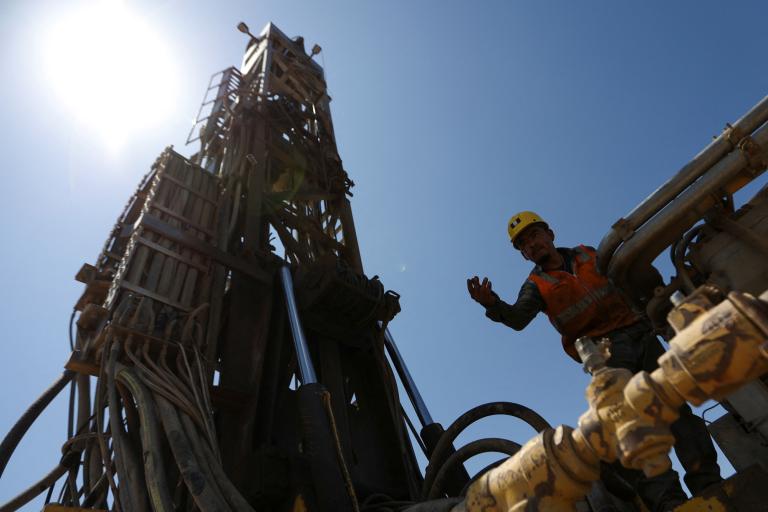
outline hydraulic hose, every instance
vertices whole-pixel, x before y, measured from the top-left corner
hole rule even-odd
[[[431,488],[435,477],[442,466],[444,461],[452,449],[453,443],[457,436],[471,424],[483,418],[494,415],[504,415],[516,417],[523,420],[535,430],[539,432],[551,427],[547,421],[533,410],[516,403],[502,401],[487,403],[476,407],[464,413],[451,424],[442,436],[434,449],[425,473],[425,479],[422,494],[425,498]]]
[[[513,455],[522,447],[517,443],[509,440],[498,438],[486,438],[471,442],[461,448],[451,455],[440,468],[429,490],[427,498],[431,500],[439,498],[444,492],[443,490],[446,479],[454,467],[461,465],[470,458],[481,453],[494,452],[504,453],[509,456]]]
[[[118,371],[117,380],[126,386],[135,399],[140,419],[140,429],[146,485],[153,512],[172,512],[174,508],[173,499],[170,494],[161,449],[161,436],[156,404],[150,392],[141,382],[133,369],[123,368]]]
[[[29,428],[43,411],[58,394],[75,376],[75,372],[66,369],[61,376],[33,403],[29,407],[16,422],[0,444],[0,479],[4,471],[11,456]]]
[[[323,402],[323,395],[327,392],[321,383],[303,384],[297,392],[299,419],[303,441],[303,447],[313,479],[314,487],[320,510],[331,510],[335,512],[351,512],[356,509],[356,504],[345,490],[347,486],[344,474],[335,446],[335,440],[330,425],[330,420]]]
[[[173,455],[176,460],[181,475],[197,507],[203,512],[224,511],[231,511],[232,509],[219,492],[218,488],[214,486],[206,468],[202,467],[196,457],[194,449],[185,432],[178,414],[172,404],[159,394],[156,398],[160,418]]]
[[[52,486],[58,479],[64,475],[74,466],[78,463],[81,452],[77,451],[71,451],[64,455],[58,465],[54,468],[40,480],[32,485],[10,501],[0,506],[0,512],[13,512],[24,506],[30,501]]]
[[[226,502],[230,504],[233,510],[240,512],[255,512],[251,506],[231,481],[222,468],[220,462],[213,453],[208,441],[200,435],[195,424],[189,416],[182,414],[180,418],[183,427],[196,453],[196,457],[201,465],[205,465],[213,479],[213,483],[217,485],[219,492]]]
[[[695,286],[685,267],[685,254],[692,240],[702,229],[704,225],[700,225],[693,228],[689,231],[676,243],[672,247],[673,256],[672,260],[680,279],[683,290],[687,296],[695,290]]]
[[[118,471],[120,483],[120,502],[125,512],[148,510],[149,498],[144,482],[143,467],[132,447],[127,433],[124,429],[120,412],[121,402],[115,380],[115,371],[117,357],[121,349],[119,343],[114,343],[110,348],[106,371],[106,391],[109,413],[109,423],[113,446],[115,461]]]
[[[420,433],[420,438],[422,439],[426,449],[426,458],[430,460],[441,438],[443,437],[445,430],[440,423],[433,423],[424,427]],[[458,495],[461,489],[465,487],[470,478],[469,474],[463,466],[458,466],[451,476],[445,487],[446,491],[450,494],[454,495]],[[456,451],[452,442],[447,448],[444,457],[449,456]]]

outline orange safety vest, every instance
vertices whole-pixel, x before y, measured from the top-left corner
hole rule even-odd
[[[574,346],[576,339],[583,336],[598,337],[616,329],[635,323],[641,318],[631,310],[619,293],[609,282],[606,277],[599,274],[596,267],[596,250],[581,245],[574,248],[575,256],[572,262],[572,273],[558,270],[544,271],[538,267],[528,277],[537,287],[545,303],[545,312],[552,324],[562,336],[563,350],[577,361],[581,361]]]

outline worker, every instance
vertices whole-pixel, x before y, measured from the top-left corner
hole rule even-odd
[[[517,330],[525,328],[539,312],[544,312],[562,337],[564,352],[580,363],[574,343],[581,336],[610,339],[610,356],[607,363],[608,367],[629,369],[633,374],[642,371],[650,372],[658,368],[657,359],[664,353],[664,349],[647,321],[630,308],[619,293],[597,269],[595,249],[582,245],[572,248],[555,247],[555,233],[544,220],[534,212],[524,211],[512,216],[508,224],[508,232],[512,245],[536,265],[521,288],[516,302],[510,305],[499,298],[487,277],[481,280],[476,275],[467,281],[470,296],[485,308],[487,317]],[[692,493],[697,494],[705,488],[721,480],[716,452],[703,420],[694,414],[686,403],[680,410],[680,418],[670,426],[676,441],[675,451],[686,472],[685,481]],[[667,511],[686,499],[676,472],[669,470],[666,474],[647,479],[638,472],[632,472],[636,491],[651,510]]]

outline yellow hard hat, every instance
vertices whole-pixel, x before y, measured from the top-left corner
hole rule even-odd
[[[510,218],[507,226],[508,228],[508,232],[511,242],[515,245],[516,238],[528,227],[534,224],[541,223],[548,227],[547,223],[537,214],[531,211],[523,211],[514,215]]]

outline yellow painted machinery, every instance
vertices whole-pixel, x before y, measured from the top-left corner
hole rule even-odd
[[[674,176],[612,227],[599,246],[599,265],[639,311],[645,312],[659,334],[670,340],[670,350],[659,359],[660,368],[649,374],[605,367],[606,354],[586,337],[577,342],[582,360],[593,378],[586,395],[589,406],[575,429],[565,426],[543,432],[498,468],[489,471],[471,486],[464,500],[452,511],[574,511],[599,475],[599,461],[619,461],[626,467],[640,469],[650,477],[670,468],[669,451],[674,441],[668,426],[678,417],[677,408],[685,402],[700,405],[710,398],[719,401],[729,412],[710,425],[711,432],[737,473],[676,509],[680,511],[747,511],[768,510],[768,393],[766,382],[768,362],[768,188],[764,186],[738,209],[733,194],[760,177],[768,165],[768,98],[764,99],[725,131]],[[650,263],[668,249],[677,274],[666,284]]]

